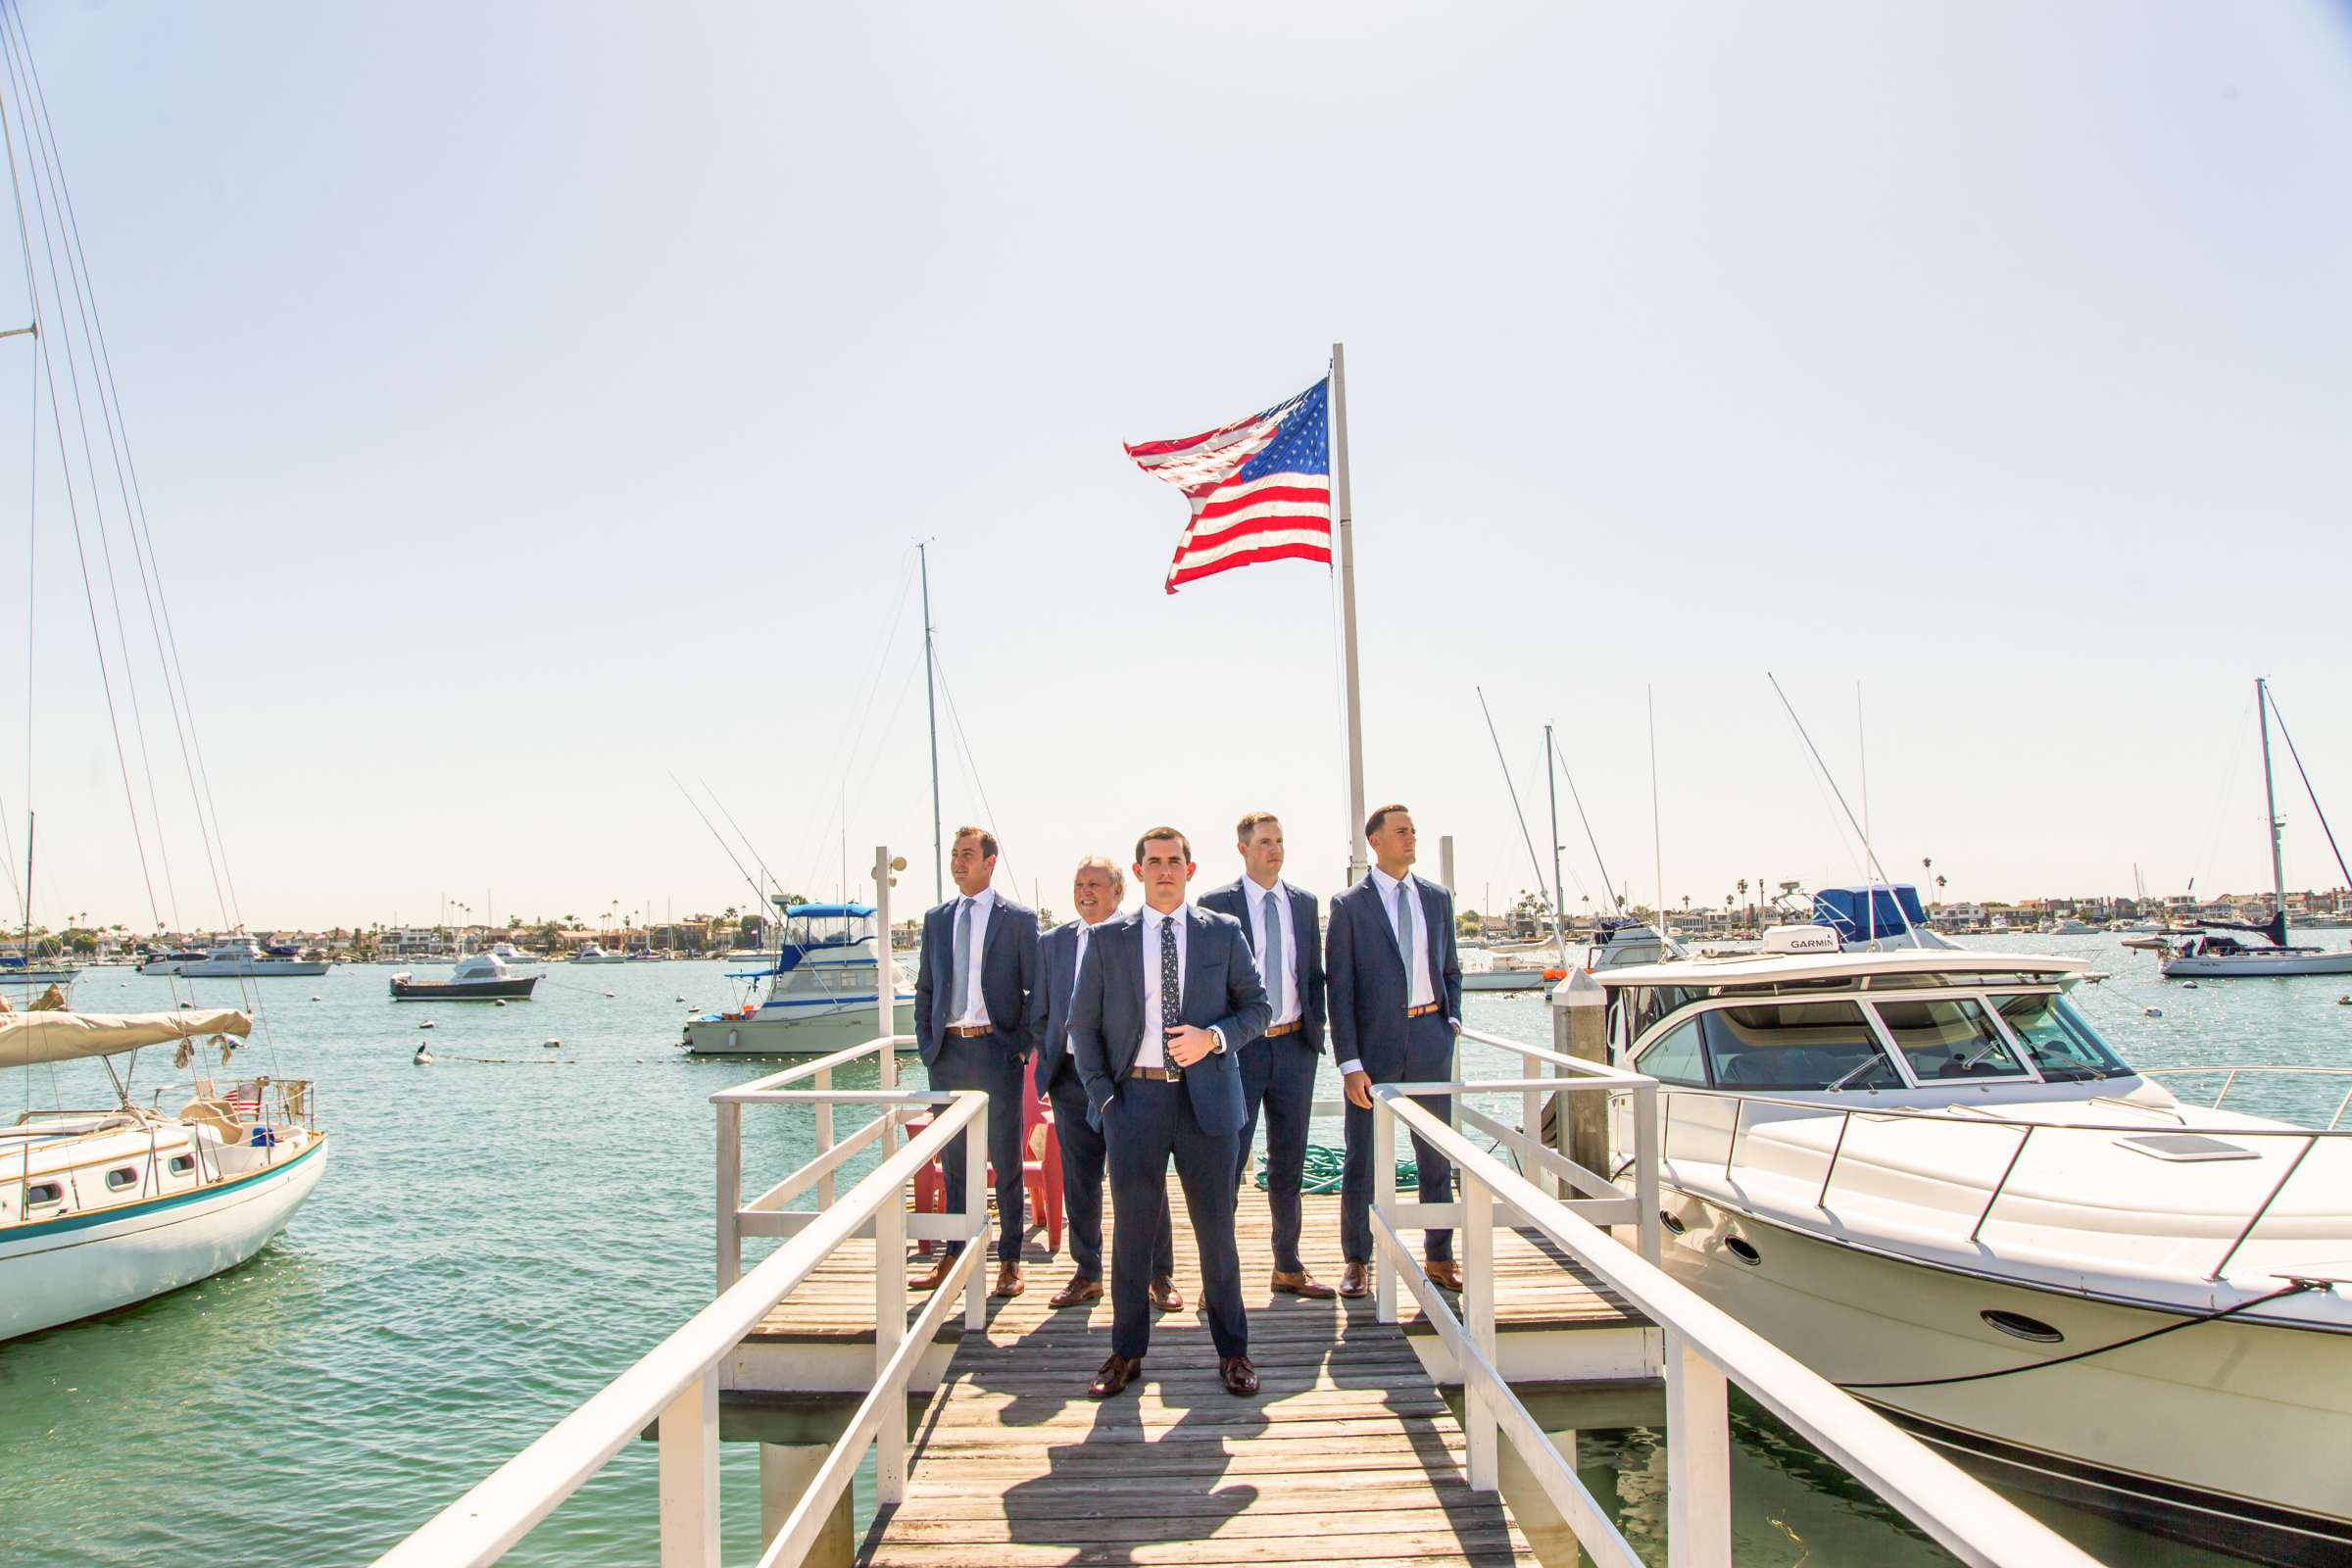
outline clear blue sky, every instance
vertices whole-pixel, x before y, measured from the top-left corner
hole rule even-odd
[[[1303,885],[1336,886],[1347,845],[1327,576],[1290,564],[1159,592],[1182,502],[1127,466],[1119,441],[1192,432],[1296,393],[1348,341],[1371,790],[1458,840],[1457,883],[1497,900],[1532,880],[1472,691],[1487,687],[1524,795],[1541,809],[1540,724],[1554,720],[1618,879],[1653,887],[1644,686],[1654,686],[1665,893],[1718,904],[1739,877],[1851,879],[1857,862],[1763,675],[1777,670],[1851,792],[1861,681],[1875,837],[1893,867],[1933,856],[1958,897],[2108,890],[2264,883],[2250,681],[2271,674],[2324,795],[2352,827],[2345,522],[2352,400],[2351,14],[2341,4],[2110,5],[1403,7],[160,6],[32,5],[36,46],[98,286],[245,914],[258,923],[431,918],[444,893],[525,916],[749,899],[664,774],[710,778],[788,883],[833,892],[845,796],[853,863],[885,838],[915,861],[901,894],[930,895],[928,798],[911,613],[882,653],[915,536],[931,537],[942,657],[1014,879],[1066,908],[1068,867],[1161,818],[1197,834],[1206,880],[1235,874],[1228,825],[1247,808],[1283,812]],[[43,828],[36,914],[150,924],[53,476],[43,477],[31,789]],[[151,665],[139,667],[182,916],[216,917]],[[0,797],[23,835],[23,638],[0,657]],[[0,343],[0,497],[24,494],[24,342]],[[2288,808],[2290,884],[2338,880],[2297,787]],[[24,504],[0,510],[8,627],[23,630]],[[949,824],[985,812],[950,743]],[[1571,875],[1599,890],[1573,825]]]

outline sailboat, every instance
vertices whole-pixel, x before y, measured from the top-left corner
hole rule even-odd
[[[2209,978],[2352,974],[2352,948],[2340,950],[2289,946],[2286,922],[2280,819],[2276,807],[2270,726],[2271,704],[2266,679],[2256,679],[2256,704],[2264,766],[2266,831],[2274,873],[2274,902],[2270,919],[2261,923],[2210,920],[2197,921],[2205,930],[2163,957],[2160,967],[2165,978]],[[2241,942],[2226,932],[2245,932],[2264,937],[2267,947]]]

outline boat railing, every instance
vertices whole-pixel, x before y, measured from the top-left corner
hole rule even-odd
[[[2037,1120],[2016,1112],[2032,1106],[2009,1105],[1964,1117],[1953,1113],[1973,1106],[1839,1106],[1813,1101],[1670,1085],[1659,1094],[1662,1157],[1668,1165],[1678,1164],[1676,1109],[1697,1103],[1711,1108],[1719,1123],[1723,1104],[1732,1105],[1729,1127],[1686,1117],[1686,1131],[1725,1136],[1720,1155],[1708,1150],[1704,1165],[1720,1164],[1722,1184],[1733,1187],[1743,1135],[1752,1135],[1759,1106],[1782,1112],[1770,1119],[1778,1127],[1801,1119],[1836,1118],[1838,1127],[1811,1206],[1829,1218],[1829,1200],[1854,1125],[1907,1122],[1936,1130],[1932,1137],[1973,1137],[1988,1151],[1984,1173],[1998,1165],[1964,1242],[1977,1247],[2029,1152],[2058,1146],[2057,1168],[2064,1171],[2067,1149],[2080,1149],[2084,1139],[2138,1141],[2130,1146],[2151,1156],[2150,1175],[2162,1168],[2200,1172],[2209,1189],[2224,1180],[2216,1174],[2248,1159],[2285,1167],[2267,1185],[2249,1181],[2244,1218],[2231,1229],[2230,1243],[2202,1280],[2218,1284],[2317,1151],[2327,1151],[2317,1186],[2333,1191],[2352,1170],[2352,1128],[2296,1126],[2189,1128],[2161,1104],[2136,1107],[2169,1120],[2162,1128],[2150,1122]],[[2227,1074],[2230,1068],[2150,1070],[2140,1076],[2192,1071]],[[2158,1142],[2186,1136],[2201,1140],[2197,1146]],[[2331,1075],[2343,1069],[2281,1069]]]
[[[1640,1568],[1641,1559],[1498,1369],[1495,1223],[1540,1233],[1664,1333],[1668,1467],[1668,1540],[1673,1563],[1728,1563],[1733,1559],[1728,1389],[1736,1383],[1966,1564],[2090,1568],[2094,1560],[1945,1459],[1596,1228],[1592,1220],[1496,1158],[1410,1097],[1516,1089],[1553,1092],[1555,1079],[1504,1083],[1381,1086],[1374,1089],[1376,1309],[1382,1322],[1398,1320],[1393,1277],[1409,1287],[1460,1376],[1469,1486],[1481,1492],[1498,1489],[1498,1443],[1506,1441],[1598,1568]],[[1395,1175],[1399,1125],[1440,1151],[1455,1167],[1460,1196],[1450,1204],[1400,1203]],[[1450,1222],[1461,1236],[1464,1288],[1459,1317],[1433,1285],[1405,1234],[1409,1229]]]
[[[2222,1086],[2205,1108],[2219,1110],[2242,1074],[2263,1082],[2305,1077],[2328,1081],[2330,1091],[2338,1080],[2346,1087],[2325,1130],[2335,1131],[2352,1105],[2352,1069],[2302,1065],[2191,1065],[2185,1066],[2136,1069],[2141,1077],[2162,1079],[2221,1077]]]
[[[719,1561],[719,1384],[740,1343],[850,1239],[873,1239],[875,1375],[856,1412],[760,1559],[762,1568],[799,1565],[809,1552],[870,1447],[876,1449],[875,1492],[884,1504],[902,1500],[907,1472],[907,1390],[924,1353],[959,1305],[970,1333],[986,1321],[979,1270],[987,1246],[964,1246],[944,1285],[910,1323],[906,1272],[898,1263],[911,1235],[975,1242],[987,1233],[986,1139],[964,1138],[967,1208],[956,1214],[910,1214],[906,1192],[918,1173],[985,1111],[985,1094],[791,1087],[812,1079],[828,1085],[834,1068],[878,1053],[889,1075],[896,1042],[885,1037],[711,1097],[720,1114],[721,1235],[732,1225],[736,1251],[721,1247],[721,1290],[711,1303],[514,1457],[378,1560],[395,1568],[451,1568],[494,1562],[652,1425],[656,1441],[661,1562],[713,1568]],[[740,1203],[740,1116],[746,1104],[809,1104],[826,1124],[836,1103],[875,1105],[875,1122],[850,1140],[821,1139],[816,1156],[754,1202],[818,1191],[818,1209],[795,1214]],[[836,1200],[831,1187],[846,1151],[879,1140],[884,1144],[881,1163]],[[747,1271],[740,1269],[740,1239],[746,1233],[783,1236],[783,1245]],[[893,1130],[909,1116],[928,1114],[930,1124],[893,1152]]]

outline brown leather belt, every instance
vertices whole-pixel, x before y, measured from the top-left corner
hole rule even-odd
[[[995,1031],[992,1025],[979,1025],[975,1026],[950,1025],[947,1030],[948,1035],[958,1038],[972,1038],[992,1035]]]
[[[1408,1006],[1405,1011],[1405,1015],[1409,1018],[1423,1016],[1438,1012],[1440,1008],[1440,1004],[1434,1002],[1418,1006]]]
[[[1303,1028],[1303,1020],[1295,1020],[1290,1023],[1271,1027],[1264,1031],[1262,1038],[1268,1039],[1279,1038],[1295,1033]]]
[[[1125,1075],[1129,1079],[1140,1079],[1153,1081],[1180,1081],[1181,1073],[1171,1073],[1168,1069],[1140,1066],[1132,1066]]]

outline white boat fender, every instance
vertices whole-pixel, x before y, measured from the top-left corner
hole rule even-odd
[[[2182,989],[2198,989],[2197,983],[2193,980],[2184,980],[2182,983]]]
[[[433,1064],[434,1059],[425,1046],[420,1044],[413,1057],[414,1063],[419,1065],[429,1065]]]
[[[507,1000],[503,999],[496,999],[494,1004],[502,1007],[508,1005]]]
[[[418,1028],[421,1030],[430,1030],[436,1027],[434,1020],[424,1020],[419,1023]]]
[[[2164,1015],[2161,1007],[2149,1006],[2143,1008],[2143,1016],[2152,1017],[2160,1017]]]
[[[316,1003],[322,1000],[320,996],[317,994],[313,994],[310,999],[312,1002]]]
[[[560,1049],[564,1042],[559,1038],[552,1038],[543,1042],[543,1049]]]
[[[608,991],[603,994],[608,999],[614,999],[617,993]]]

